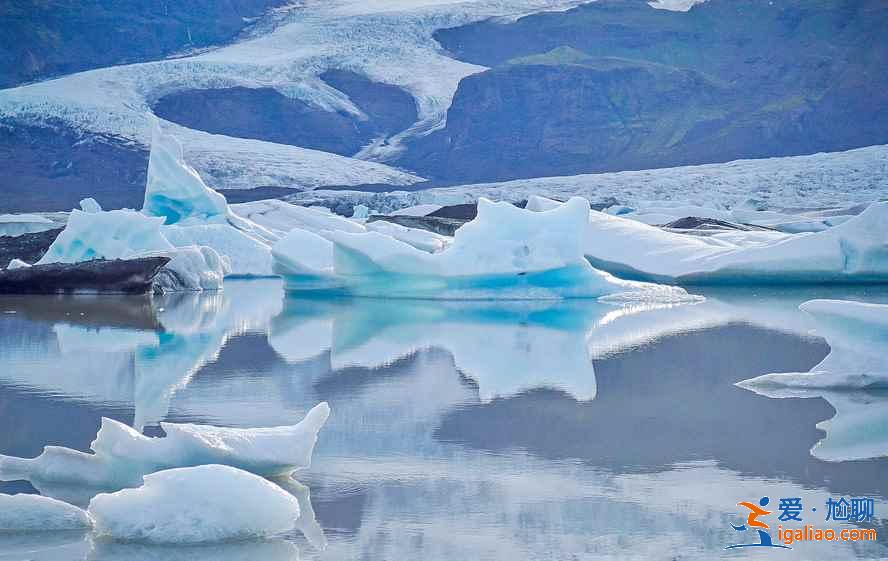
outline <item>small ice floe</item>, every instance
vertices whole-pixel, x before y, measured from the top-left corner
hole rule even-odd
[[[42,531],[54,531],[88,529],[93,524],[86,512],[77,507],[55,499],[38,495],[20,494],[14,495],[0,494],[0,532],[13,531],[29,532]]]
[[[814,317],[817,325],[817,333],[825,338],[830,346],[830,354],[808,373],[782,373],[768,374],[740,382],[739,386],[758,392],[766,388],[824,388],[848,390],[888,388],[888,305],[838,300],[812,300],[801,304],[800,309]]]
[[[845,461],[888,456],[888,398],[884,391],[888,386],[888,305],[836,300],[812,300],[800,305],[801,309],[814,317],[817,326],[816,333],[826,338],[830,348],[830,354],[808,373],[773,373],[742,381],[738,386],[770,398],[824,398],[837,410],[833,418],[817,423],[817,427],[827,435],[813,447],[811,452],[816,457],[825,461]]]
[[[243,429],[190,424],[160,423],[166,437],[147,437],[127,425],[105,418],[95,440],[91,444],[91,454],[63,447],[47,446],[38,458],[28,459],[0,455],[0,480],[26,480],[42,482],[79,484],[97,488],[130,487],[139,484],[143,476],[160,470],[209,464],[229,465],[264,476],[284,475],[309,466],[318,434],[328,418],[330,410],[326,402],[322,402],[309,411],[301,422],[291,426]]]
[[[509,203],[494,203],[484,199],[479,200],[477,218],[458,229],[452,243],[443,250],[431,253],[381,232],[352,233],[337,231],[321,231],[312,236],[290,233],[299,241],[283,239],[273,250],[276,270],[285,276],[289,290],[303,290],[335,287],[357,296],[401,298],[472,299],[533,299],[609,297],[621,301],[651,300],[676,302],[700,300],[680,288],[620,280],[591,266],[583,254],[584,235],[589,216],[589,202],[575,198],[555,208],[538,212],[521,209]]]
[[[31,267],[31,265],[17,258],[13,258],[8,264],[7,269],[11,270]]]
[[[271,537],[292,530],[300,516],[300,508],[297,498],[268,480],[248,472],[224,465],[202,465],[194,467],[171,469],[146,475],[142,486],[107,494],[99,494],[91,500],[88,511],[95,522],[95,533],[98,538],[158,544],[195,544]]]
[[[60,227],[57,223],[44,216],[33,214],[0,214],[0,237],[5,236],[19,236],[25,234],[41,232]]]

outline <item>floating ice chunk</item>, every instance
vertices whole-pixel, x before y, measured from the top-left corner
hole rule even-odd
[[[436,253],[441,251],[447,247],[452,239],[427,230],[416,228],[410,228],[397,224],[383,220],[377,220],[366,224],[367,230],[377,232],[388,235],[398,240],[406,243],[418,249],[431,253]]]
[[[240,276],[268,276],[272,274],[270,245],[265,242],[226,223],[163,226],[162,231],[164,236],[176,247],[200,246],[209,247],[220,256],[224,257],[224,264],[225,274]]]
[[[34,214],[0,214],[0,236],[18,236],[23,234],[40,232],[59,227],[51,220],[45,217]]]
[[[318,434],[329,416],[329,406],[324,402],[314,407],[297,425],[268,428],[241,429],[189,424],[160,423],[167,436],[157,438],[147,437],[130,427],[114,420],[103,418],[101,428],[91,446],[93,455],[61,447],[47,446],[41,455],[33,459],[0,456],[0,480],[29,480],[83,484],[95,487],[124,487],[136,485],[144,475],[158,470],[207,464],[229,465],[265,476],[286,474],[309,465]]]
[[[229,212],[224,196],[208,187],[197,172],[185,163],[182,146],[174,136],[163,133],[156,119],[153,124],[151,149],[149,158],[148,173],[143,210],[147,214],[164,218],[166,224],[174,224],[189,218],[206,219],[217,216],[224,216]]]
[[[160,286],[170,289],[199,290],[220,288],[224,272],[223,262],[215,252],[206,248],[178,248],[167,239],[168,228],[163,227],[163,218],[148,216],[128,209],[94,212],[86,212],[74,209],[70,214],[67,225],[37,264],[60,262],[71,263],[99,259],[128,259],[153,255],[165,255],[172,258],[165,268],[168,272],[161,275]],[[190,246],[195,244],[181,244]]]
[[[484,199],[479,200],[477,218],[457,230],[452,244],[443,251],[431,254],[388,236],[375,232],[360,234],[330,232],[322,234],[334,243],[334,272],[344,279],[350,292],[362,296],[396,297],[540,299],[574,297],[598,297],[622,293],[633,293],[635,298],[669,299],[675,301],[689,300],[687,293],[680,289],[619,280],[591,267],[583,255],[583,237],[588,219],[589,205],[584,199],[575,198],[551,210],[539,212],[526,211],[506,202],[494,203]]]
[[[83,212],[91,213],[95,213],[102,212],[103,209],[95,199],[90,197],[81,200],[79,204]]]
[[[122,541],[174,544],[190,544],[269,537],[293,529],[300,514],[298,499],[276,485],[254,474],[224,465],[203,465],[196,467],[172,469],[144,476],[144,486],[108,494],[99,494],[90,501],[89,512],[95,522],[95,535]]]
[[[160,228],[163,223],[161,218],[151,217],[126,209],[95,213],[90,213],[75,209],[70,214],[67,225],[37,264],[61,262],[72,263],[96,259],[125,259],[138,255],[154,252],[172,251],[174,247],[161,233]]]
[[[740,382],[739,386],[756,391],[783,387],[802,388],[862,389],[888,387],[888,305],[836,300],[812,300],[801,304],[800,309],[812,315],[817,323],[817,333],[825,337],[831,348],[829,355],[808,373],[782,373],[768,374]]]
[[[327,209],[322,210],[316,207],[305,207],[291,204],[280,200],[271,199],[230,205],[231,210],[237,215],[250,220],[272,231],[284,234],[295,228],[316,232],[324,230],[334,230],[357,233],[366,231],[364,226],[352,220],[330,213]]]
[[[204,246],[189,246],[176,249],[172,254],[172,259],[158,274],[154,280],[155,291],[164,292],[173,292],[195,290],[217,290],[222,288],[224,276],[232,270],[229,260],[222,258],[214,249]]]
[[[333,277],[333,243],[325,238],[309,231],[297,228],[292,230],[282,239],[273,246],[272,251],[274,262],[274,271],[282,276],[319,277]]]
[[[888,305],[836,300],[811,300],[799,307],[816,319],[816,333],[825,337],[830,346],[830,354],[807,373],[780,373],[768,374],[740,382],[736,385],[759,394],[774,398],[807,398],[820,397],[826,399],[836,410],[835,416],[816,425],[827,434],[811,451],[814,456],[826,461],[843,461],[870,458],[888,455],[888,410],[883,392],[868,391],[888,388]]]
[[[539,212],[551,210],[560,206],[562,202],[538,195],[532,195],[528,200],[525,209],[530,211]]]
[[[32,266],[18,258],[13,258],[8,264],[7,269],[11,270],[25,268]]]
[[[84,529],[89,528],[92,524],[90,519],[86,512],[77,507],[51,498],[38,495],[20,494],[14,495],[0,494],[0,532],[11,531],[54,531]]]
[[[859,215],[823,232],[790,235],[751,245],[716,244],[711,240],[667,232],[634,221],[597,212],[591,212],[585,252],[595,266],[615,273],[647,279],[683,283],[771,283],[888,282],[888,202],[873,204]]]
[[[370,210],[367,206],[362,204],[354,205],[352,217],[354,219],[364,219],[368,218],[370,214]]]

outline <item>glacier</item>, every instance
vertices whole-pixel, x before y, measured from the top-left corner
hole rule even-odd
[[[318,76],[328,69],[346,69],[366,76],[371,80],[403,88],[416,99],[419,121],[404,131],[374,143],[351,158],[298,147],[212,134],[168,124],[183,141],[188,161],[221,188],[252,188],[258,185],[311,189],[322,186],[376,184],[409,185],[423,180],[416,175],[379,163],[400,153],[403,140],[441,128],[460,79],[486,68],[455,60],[443,52],[433,36],[434,31],[495,17],[515,18],[532,13],[567,9],[582,4],[585,0],[477,0],[457,2],[450,0],[424,0],[420,2],[347,0],[342,2],[294,4],[272,13],[267,24],[258,26],[266,33],[251,35],[236,43],[189,56],[92,70],[0,91],[0,117],[42,122],[58,120],[90,133],[112,136],[147,146],[150,138],[146,133],[153,99],[175,91],[229,87],[272,87],[284,95],[300,99],[324,110],[362,115],[346,95],[323,82]]]
[[[557,208],[542,212],[532,212],[504,202],[479,201],[477,218],[459,229],[448,247],[432,253],[377,231],[354,233],[339,231],[320,231],[315,235],[295,234],[276,245],[273,253],[277,269],[284,274],[288,289],[295,291],[322,288],[338,288],[353,296],[398,298],[487,299],[605,298],[617,301],[651,300],[680,302],[699,300],[679,288],[621,280],[591,267],[582,253],[582,236],[589,212],[589,203],[583,199],[575,198]]]
[[[821,212],[810,209],[846,208],[850,205],[867,204],[888,198],[888,146],[882,145],[831,153],[734,161],[730,162],[645,170],[522,179],[496,183],[470,184],[413,191],[364,192],[360,191],[315,189],[291,194],[286,199],[297,204],[332,206],[342,201],[365,205],[385,213],[420,205],[451,205],[476,202],[480,198],[519,202],[537,195],[560,200],[580,195],[594,202],[610,201],[626,206],[632,217],[647,213],[649,209],[669,212],[665,218],[682,218],[680,207],[693,208],[695,214],[742,222],[751,219],[777,218],[751,213],[769,209],[780,211],[798,221],[822,219]]]
[[[293,528],[300,515],[299,502],[295,497],[267,480],[245,471],[222,465],[203,465],[194,467],[172,469],[146,475],[142,486],[107,494],[99,494],[90,501],[89,514],[95,520],[95,535],[121,541],[169,544],[193,544],[263,538],[283,533]]]
[[[62,447],[46,446],[42,454],[32,460],[0,455],[0,481],[26,480],[39,483],[74,484],[103,489],[138,486],[145,475],[166,469],[211,464],[222,464],[265,476],[284,475],[309,466],[318,434],[329,416],[330,409],[325,401],[310,410],[297,425],[267,428],[239,429],[190,424],[160,423],[166,437],[147,437],[130,427],[112,419],[103,418],[101,428],[90,446],[92,454]]]
[[[90,528],[92,524],[90,517],[80,508],[52,498],[37,495],[21,494],[14,495],[0,494],[0,533],[9,532],[40,532],[70,530],[81,530]]]

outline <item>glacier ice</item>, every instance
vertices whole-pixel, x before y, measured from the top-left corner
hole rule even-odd
[[[165,268],[170,281],[161,281],[161,286],[178,287],[191,290],[220,288],[225,273],[222,260],[211,248],[177,248],[163,235],[163,218],[148,216],[130,209],[90,212],[74,209],[70,214],[66,226],[37,264],[52,263],[71,263],[96,259],[127,259],[152,255],[165,255],[172,258]]]
[[[376,232],[390,236],[395,239],[406,243],[418,249],[431,253],[436,253],[445,249],[451,243],[451,238],[424,229],[410,228],[394,223],[381,220],[366,223],[366,230]]]
[[[146,475],[143,486],[107,494],[99,494],[90,501],[89,514],[95,520],[95,535],[121,541],[172,544],[194,544],[270,537],[293,529],[300,514],[299,503],[296,498],[271,482],[251,473],[225,465],[202,465],[195,467],[171,469]]]
[[[868,204],[886,198],[886,172],[888,161],[888,144],[838,152],[646,170],[523,179],[497,183],[473,184],[408,191],[369,192],[320,189],[295,193],[287,198],[293,203],[331,206],[343,203],[364,204],[383,213],[418,205],[452,205],[476,202],[480,198],[518,202],[540,195],[560,200],[580,195],[594,202],[619,202],[630,213],[643,213],[650,209],[666,209],[678,206],[695,207],[698,214],[732,212],[731,221],[777,219],[775,215],[743,214],[744,210],[755,211],[845,207],[838,209],[846,216],[858,214],[860,210],[851,205]],[[804,211],[792,220],[822,220],[830,217],[821,211]],[[679,211],[670,210],[670,217]]]
[[[271,11],[266,33],[248,37],[227,46],[186,57],[99,69],[0,91],[0,112],[6,117],[56,119],[100,135],[110,135],[148,145],[147,124],[153,100],[174,91],[262,84],[326,110],[360,114],[349,98],[322,81],[318,76],[329,68],[347,68],[374,81],[401,87],[415,97],[420,121],[392,138],[371,145],[354,159],[297,147],[213,134],[177,127],[177,133],[188,148],[188,160],[204,173],[213,172],[220,187],[252,188],[258,185],[311,188],[327,185],[356,185],[370,183],[408,185],[423,180],[414,175],[376,162],[400,150],[400,141],[411,136],[425,134],[441,126],[460,79],[485,69],[480,66],[459,61],[444,54],[432,35],[438,29],[501,16],[516,17],[540,11],[564,9],[581,4],[584,0],[475,0],[468,2],[407,2],[390,0],[366,2],[352,0]]]
[[[23,268],[30,267],[31,265],[17,258],[13,258],[7,265],[7,269],[11,270]]]
[[[326,287],[331,279],[338,280],[349,294],[376,297],[416,297],[450,299],[537,299],[575,297],[605,297],[617,300],[658,300],[685,301],[694,300],[683,289],[620,280],[591,267],[582,254],[582,246],[589,210],[588,201],[576,197],[557,208],[542,212],[526,211],[508,203],[495,203],[482,199],[479,203],[477,218],[461,227],[447,247],[432,254],[391,236],[375,231],[356,233],[337,231],[320,231],[317,236],[332,241],[332,267],[326,265],[330,247],[317,238],[292,244],[282,244],[275,248],[275,258],[283,271],[299,271],[297,265],[306,250],[293,247],[309,241],[318,248],[310,254],[324,257],[323,268],[316,265],[310,269],[322,269]],[[314,288],[312,275],[298,274],[286,277],[288,289],[295,290],[305,287]]]
[[[154,121],[152,129],[151,149],[149,159],[147,181],[143,209],[146,214],[164,217],[166,224],[174,224],[186,219],[195,218],[202,220],[228,214],[227,202],[223,195],[209,188],[203,181],[198,173],[185,162],[182,145],[174,136],[163,133],[158,122]]]
[[[22,494],[12,495],[0,494],[0,533],[9,531],[24,532],[72,530],[86,529],[93,525],[87,513],[77,507],[55,499],[38,495]]]
[[[89,197],[81,200],[79,204],[83,212],[91,213],[95,213],[102,212],[103,210],[100,204],[93,198]]]
[[[838,300],[811,300],[802,304],[799,308],[816,319],[816,332],[825,338],[830,346],[830,354],[807,373],[782,373],[768,374],[740,382],[738,385],[755,391],[759,388],[826,388],[843,390],[884,388],[888,387],[888,305]]]
[[[363,219],[367,219],[370,215],[370,210],[367,206],[362,204],[354,205],[352,219],[356,219],[360,220]]]
[[[55,222],[43,216],[35,214],[0,214],[0,237],[5,236],[19,236],[24,234],[40,232],[59,227]]]
[[[365,231],[364,227],[360,224],[347,218],[341,217],[323,209],[299,206],[275,199],[264,200],[230,205],[230,209],[237,215],[249,220],[278,234],[283,235],[295,228],[316,232],[323,230],[337,230],[356,233]]]
[[[807,373],[772,373],[739,382],[738,386],[771,398],[822,398],[827,400],[836,411],[833,417],[817,424],[817,428],[825,432],[825,436],[810,450],[814,456],[825,461],[845,461],[888,456],[888,400],[883,390],[888,387],[888,305],[839,300],[812,300],[801,304],[800,309],[815,319],[815,333],[825,337],[830,347],[829,355]]]
[[[318,434],[329,416],[330,407],[324,401],[310,410],[302,421],[295,425],[269,428],[239,429],[190,424],[160,423],[166,437],[148,437],[120,422],[105,418],[95,440],[91,444],[92,454],[57,446],[47,446],[38,458],[28,459],[0,455],[0,480],[26,480],[40,482],[80,484],[97,488],[137,486],[144,475],[165,469],[210,464],[221,464],[231,466],[264,476],[283,475],[309,466]]]
[[[725,283],[729,284],[758,283],[776,284],[857,283],[882,283],[888,281],[888,202],[872,204],[861,213],[825,231],[799,234],[773,235],[769,233],[749,232],[733,233],[727,236],[699,237],[670,232],[635,221],[601,212],[590,211],[583,252],[594,266],[619,275],[646,280],[684,284]]]
[[[73,209],[69,216],[67,225],[37,264],[60,262],[71,263],[95,259],[126,259],[137,255],[175,250],[171,243],[161,234],[160,227],[163,223],[162,219],[146,216],[131,210],[125,209],[94,213]]]

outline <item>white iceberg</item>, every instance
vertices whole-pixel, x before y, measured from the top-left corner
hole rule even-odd
[[[837,412],[832,418],[816,424],[826,435],[810,450],[814,456],[825,461],[847,461],[888,455],[888,416],[884,391],[888,386],[888,305],[838,300],[813,300],[801,304],[800,309],[814,317],[816,324],[816,333],[826,338],[830,346],[830,354],[807,373],[779,373],[767,374],[739,382],[738,386],[771,398],[825,398]]]
[[[55,263],[72,263],[100,259],[130,259],[154,255],[165,255],[172,258],[165,268],[170,279],[161,284],[188,290],[219,289],[225,273],[223,261],[212,249],[189,246],[184,248],[176,248],[162,233],[163,218],[151,217],[129,209],[90,212],[74,209],[70,214],[67,225],[36,264]]]
[[[164,217],[166,224],[173,224],[189,219],[195,218],[202,220],[227,215],[228,205],[224,196],[206,186],[198,173],[185,162],[181,143],[174,136],[163,133],[158,122],[154,120],[152,130],[151,149],[149,158],[147,182],[143,207],[143,211],[148,215]]]
[[[388,235],[377,232],[353,233],[338,231],[320,231],[317,236],[333,241],[331,264],[326,265],[330,247],[316,238],[302,240],[315,246],[310,255],[324,256],[301,268],[322,271],[326,287],[331,279],[337,279],[351,295],[377,297],[417,297],[451,299],[506,298],[510,299],[585,298],[607,297],[617,300],[653,300],[686,301],[694,299],[682,289],[621,280],[591,267],[583,255],[583,237],[588,219],[589,207],[586,200],[575,198],[557,208],[541,212],[526,211],[508,203],[494,203],[483,199],[479,201],[478,216],[458,230],[452,242],[445,249],[431,253]],[[280,270],[299,272],[301,259],[306,252],[295,243],[276,246],[274,254]],[[296,274],[287,277],[287,289],[314,288],[316,277]]]
[[[266,276],[271,274],[270,245],[280,237],[258,224],[231,213],[224,196],[205,185],[198,173],[184,161],[182,146],[174,136],[163,133],[156,121],[152,130],[152,141],[144,203],[141,213],[162,219],[162,234],[174,247],[207,246],[223,256],[227,264],[226,274],[245,276]]]
[[[191,544],[271,537],[293,529],[300,514],[299,503],[296,498],[276,485],[258,476],[242,470],[222,465],[204,465],[195,467],[172,469],[144,476],[144,485],[134,489],[126,489],[110,494],[99,494],[90,501],[89,512],[95,523],[96,536],[122,541],[172,544]]]
[[[593,265],[616,274],[640,279],[683,284],[750,284],[804,284],[857,282],[878,283],[888,282],[888,202],[872,204],[860,214],[836,226],[821,232],[776,236],[747,232],[736,238],[744,243],[732,243],[726,238],[704,238],[665,231],[636,221],[595,211],[590,212],[584,252]]]
[[[55,222],[43,216],[34,214],[0,214],[0,237],[7,236],[19,236],[24,234],[35,233],[44,231],[59,227]]]
[[[7,268],[8,270],[12,270],[31,267],[31,265],[17,258],[14,258],[8,263]]]
[[[738,383],[742,387],[756,391],[767,388],[826,388],[843,390],[888,388],[888,305],[838,300],[812,300],[801,304],[800,309],[815,317],[818,334],[825,337],[830,347],[830,354],[807,373],[781,373],[767,374]]]
[[[295,228],[316,232],[324,230],[336,230],[357,233],[365,231],[364,226],[352,220],[333,214],[325,209],[300,206],[274,199],[265,200],[229,205],[232,212],[261,226],[281,235],[285,234]]]
[[[395,223],[382,220],[377,220],[366,224],[366,230],[372,231],[387,235],[393,238],[406,243],[418,249],[431,253],[436,253],[446,249],[453,239],[427,230],[416,228],[409,228]]]
[[[160,423],[167,436],[154,438],[145,436],[134,429],[117,421],[105,418],[95,440],[91,444],[92,455],[63,447],[47,446],[38,458],[28,459],[0,455],[0,480],[25,480],[60,483],[76,483],[98,488],[125,487],[137,485],[143,476],[160,470],[208,464],[224,464],[265,476],[284,475],[309,466],[318,434],[329,416],[329,406],[324,401],[310,410],[301,422],[291,426],[245,429],[217,427],[206,425]]]
[[[12,495],[0,494],[0,532],[14,531],[18,532],[53,531],[86,529],[92,526],[89,516],[82,509],[55,499],[38,495],[22,494]]]

